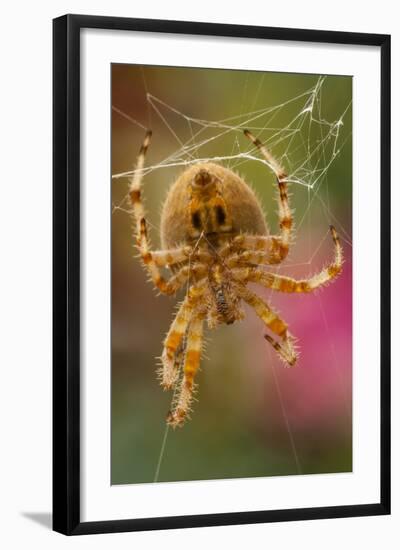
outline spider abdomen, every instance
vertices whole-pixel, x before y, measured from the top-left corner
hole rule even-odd
[[[241,233],[260,235],[267,235],[268,231],[263,211],[259,202],[253,191],[237,174],[226,168],[214,163],[200,163],[191,166],[180,176],[170,189],[163,207],[161,218],[161,242],[164,249],[173,248],[182,244],[192,244],[202,235],[214,243]]]

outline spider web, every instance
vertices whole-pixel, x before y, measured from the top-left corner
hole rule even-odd
[[[159,118],[172,135],[178,146],[176,150],[156,164],[147,165],[141,170],[143,178],[156,171],[176,167],[185,168],[199,162],[218,162],[236,171],[247,161],[258,163],[271,167],[252,143],[243,141],[243,130],[248,129],[262,141],[286,169],[288,184],[302,186],[310,190],[310,203],[317,197],[329,220],[334,221],[351,245],[351,237],[330,209],[328,193],[325,201],[318,192],[327,182],[329,170],[351,135],[349,129],[343,132],[345,115],[351,106],[351,101],[337,119],[330,121],[322,118],[322,91],[326,77],[319,77],[315,85],[308,90],[285,102],[254,111],[243,113],[220,120],[206,120],[187,115],[147,91],[146,97],[151,113]],[[219,143],[223,142],[222,150],[226,150],[227,137],[230,141],[230,155],[208,155],[206,150],[219,148]],[[132,169],[112,175],[113,184],[122,179],[124,183],[136,172]],[[147,127],[113,105],[112,109],[133,124],[143,129]],[[191,136],[186,139],[179,135],[174,126],[180,126],[182,121],[186,123]],[[113,205],[113,213],[119,210],[128,211],[128,193],[121,202]],[[288,118],[287,125],[278,127],[273,124],[278,115]],[[307,214],[307,209],[296,225],[300,226]]]
[[[142,173],[144,187],[152,174],[162,171],[177,170],[182,171],[190,165],[200,162],[217,162],[237,172],[243,171],[246,163],[254,163],[272,175],[271,167],[252,143],[243,137],[243,130],[248,129],[269,149],[288,174],[287,180],[292,192],[298,188],[306,192],[307,199],[304,207],[295,214],[296,234],[304,224],[310,235],[310,210],[317,202],[328,224],[334,224],[340,235],[342,242],[352,246],[351,236],[331,205],[329,186],[329,175],[347,142],[351,137],[351,126],[346,123],[346,115],[351,108],[351,100],[332,121],[323,117],[323,96],[327,76],[316,77],[315,84],[303,92],[281,103],[237,114],[218,120],[206,120],[184,112],[149,92],[143,71],[143,78],[148,110],[148,124],[135,119],[115,105],[111,106],[116,116],[122,117],[136,128],[135,135],[144,136],[145,128],[154,126],[155,119],[169,135],[173,147],[169,153],[155,163],[145,164]],[[286,410],[284,397],[273,365],[272,371],[278,397],[298,473],[302,473],[299,455]],[[299,262],[285,262],[285,267],[310,266],[330,233],[328,229],[317,245],[312,248],[311,239],[306,260]],[[112,174],[112,184],[126,186],[135,172],[135,167],[125,171]],[[120,201],[112,203],[112,214],[128,214],[130,209],[128,192]],[[169,427],[164,433],[153,481],[158,481],[162,461],[166,447]],[[263,86],[263,76],[261,76],[257,92],[251,103],[255,106]],[[160,230],[156,223],[149,222],[154,232]],[[326,317],[320,302],[322,320],[327,325]],[[334,342],[331,343],[331,354],[335,355]]]

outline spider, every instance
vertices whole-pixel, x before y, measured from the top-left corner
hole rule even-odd
[[[341,273],[343,261],[343,251],[334,227],[330,226],[335,252],[333,261],[316,274],[306,279],[298,280],[267,271],[264,266],[279,264],[287,257],[292,238],[293,221],[287,193],[287,174],[268,149],[249,130],[244,130],[245,135],[259,151],[276,177],[278,193],[278,210],[280,231],[278,235],[270,235],[262,208],[253,191],[244,180],[231,170],[212,162],[199,162],[186,169],[169,189],[161,214],[161,250],[153,251],[150,245],[144,208],[141,193],[142,176],[145,156],[153,133],[149,130],[146,134],[137,159],[136,168],[129,185],[129,193],[138,249],[143,264],[156,288],[163,294],[173,295],[187,283],[187,291],[166,336],[161,357],[160,379],[164,389],[175,389],[176,397],[166,419],[168,424],[174,427],[183,425],[189,414],[195,385],[194,378],[200,364],[204,320],[210,329],[222,324],[230,324],[245,317],[240,303],[244,302],[253,308],[268,330],[265,338],[288,367],[294,366],[298,357],[294,338],[288,329],[287,323],[262,299],[247,287],[247,283],[255,283],[272,290],[288,293],[308,293],[326,284]],[[167,279],[162,275],[161,268],[169,268],[173,274]]]

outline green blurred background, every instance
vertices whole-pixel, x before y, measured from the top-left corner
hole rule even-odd
[[[300,182],[291,184],[291,199],[298,231],[288,259],[278,272],[297,277],[308,276],[322,267],[332,255],[333,245],[327,236],[329,223],[334,223],[343,242],[346,262],[344,272],[334,284],[312,295],[280,295],[257,289],[281,314],[298,340],[301,356],[296,368],[286,370],[263,338],[264,328],[254,312],[246,308],[246,321],[205,333],[208,343],[197,380],[199,388],[191,420],[182,429],[168,430],[158,481],[171,481],[352,471],[351,360],[352,356],[351,249],[352,200],[351,77],[326,76],[317,94],[309,93],[321,81],[318,75],[285,74],[222,70],[112,65],[112,172],[114,176],[132,170],[146,127],[152,127],[153,139],[145,163],[153,168],[175,153],[174,166],[151,169],[142,182],[154,248],[159,247],[159,215],[168,188],[184,168],[180,161],[194,161],[182,148],[183,143],[194,145],[213,137],[206,145],[191,150],[198,157],[233,156],[252,149],[241,130],[229,128],[246,122]],[[165,433],[165,418],[173,395],[163,392],[156,379],[156,363],[178,299],[156,295],[136,256],[126,195],[129,177],[112,178],[112,484],[153,482]],[[274,176],[260,161],[235,158],[222,163],[238,170],[256,191],[263,204],[271,231],[278,231]],[[325,146],[310,154],[326,137]],[[224,121],[222,126],[200,121]]]

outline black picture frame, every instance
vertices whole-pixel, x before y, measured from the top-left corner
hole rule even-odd
[[[68,535],[241,524],[390,514],[390,36],[386,35],[204,23],[77,15],[66,15],[53,20],[53,90],[54,94],[53,115],[53,275],[54,279],[53,302],[53,506],[53,530]],[[370,504],[213,514],[90,522],[81,522],[80,517],[80,224],[80,31],[85,28],[110,29],[138,32],[149,32],[243,38],[251,38],[369,46],[379,46],[381,51],[381,259],[380,273],[381,279],[381,446],[380,450],[381,484],[380,502]]]

